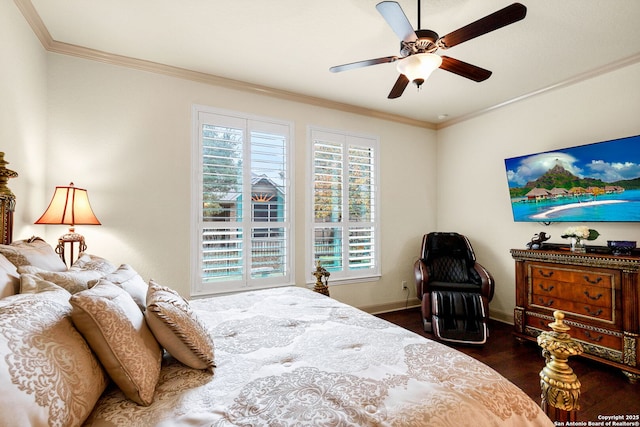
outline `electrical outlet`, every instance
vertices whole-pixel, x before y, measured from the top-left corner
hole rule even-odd
[[[407,281],[405,280],[404,279],[401,283],[402,288],[403,292],[404,290],[408,290]]]

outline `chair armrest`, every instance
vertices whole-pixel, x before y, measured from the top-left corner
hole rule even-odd
[[[481,295],[487,298],[488,302],[492,300],[494,293],[495,283],[493,277],[480,263],[476,262],[474,266],[475,271],[477,272],[481,279]]]
[[[429,281],[429,271],[427,266],[422,259],[418,259],[414,264],[414,270],[416,286],[416,294],[419,299],[421,299],[423,294],[426,292],[427,285]]]

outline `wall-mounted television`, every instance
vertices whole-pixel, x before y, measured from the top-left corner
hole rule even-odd
[[[640,221],[640,135],[578,146],[505,159],[505,164],[514,221],[537,222],[631,222]]]

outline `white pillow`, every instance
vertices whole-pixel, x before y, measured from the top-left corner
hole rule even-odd
[[[102,257],[82,252],[77,259],[68,270],[96,270],[101,271],[108,274],[116,270],[116,266],[114,265],[108,260]]]
[[[14,264],[10,262],[7,258],[0,254],[0,298],[18,293],[19,292],[20,276]]]
[[[148,288],[147,284],[137,272],[130,266],[126,264],[122,264],[119,268],[111,273],[106,275],[103,279],[108,281],[120,287],[129,293],[142,311],[146,310],[146,297]],[[92,287],[98,283],[98,279],[88,283],[88,287]]]

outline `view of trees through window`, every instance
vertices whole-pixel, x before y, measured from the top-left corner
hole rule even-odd
[[[205,288],[207,284],[232,283],[239,287],[257,285],[276,280],[283,281],[290,272],[288,246],[290,230],[288,208],[288,151],[289,131],[288,126],[202,113],[199,121],[201,160],[201,213],[200,242],[201,254],[199,267],[200,281]]]
[[[378,270],[376,242],[376,178],[375,145],[376,141],[368,138],[349,136],[324,131],[312,130],[313,165],[313,195],[314,231],[313,254],[314,262],[319,262],[336,277],[356,277],[361,274],[370,274]]]
[[[318,262],[331,273],[331,281],[370,278],[379,274],[378,225],[377,197],[378,189],[378,138],[349,134],[339,131],[310,128],[310,147],[311,170],[308,189],[311,193],[311,214],[307,220],[307,252],[293,249],[292,230],[293,219],[291,181],[292,124],[285,122],[196,106],[194,110],[195,149],[194,156],[194,219],[194,250],[200,254],[193,262],[194,281],[192,291],[194,295],[240,290],[244,288],[292,284],[292,253],[306,253],[305,262],[309,270]],[[312,280],[311,270],[306,275]]]

